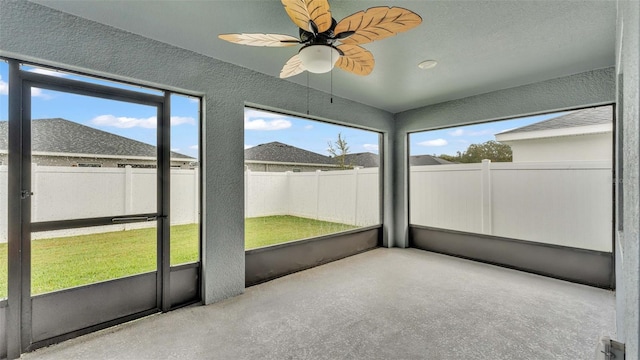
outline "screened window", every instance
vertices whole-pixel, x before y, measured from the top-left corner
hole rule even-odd
[[[612,252],[612,188],[613,110],[611,105],[470,126],[465,126],[410,134],[410,224],[438,229],[453,230],[607,252]]]
[[[249,249],[320,236],[380,224],[380,172],[379,137],[378,133],[249,108],[245,108],[245,248]]]

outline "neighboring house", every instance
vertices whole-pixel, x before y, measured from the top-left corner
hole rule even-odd
[[[53,119],[37,119],[32,121],[32,162],[42,166],[104,167],[124,167],[128,165],[140,168],[152,168],[156,167],[157,150],[155,146],[100,130],[61,118]],[[8,121],[0,121],[0,164],[7,164],[8,134]],[[175,152],[171,152],[171,167],[191,168],[197,167],[197,159]]]
[[[453,164],[452,162],[445,160],[435,156],[429,155],[418,155],[410,157],[410,166],[436,165]]]
[[[298,172],[306,172],[320,170],[337,170],[338,166],[335,160],[330,157],[282,143],[278,142],[271,142],[269,143],[261,144],[244,150],[246,168],[251,171],[274,172],[283,172],[287,171]]]
[[[519,128],[503,132],[495,135],[497,141],[509,145],[513,153],[513,162],[595,161],[612,160],[612,152],[613,110],[611,106],[605,106],[575,111],[565,115]]]
[[[380,163],[379,155],[369,152],[365,152],[361,153],[357,153],[347,154],[345,157],[345,165],[352,167],[366,168],[379,167]]]
[[[279,142],[271,142],[246,149],[245,150],[245,165],[248,170],[266,172],[283,172],[287,171],[300,172],[339,170],[339,166],[336,159]],[[369,152],[346,154],[345,165],[351,168],[374,168],[380,166],[380,160],[379,155]],[[445,160],[431,155],[419,155],[417,156],[412,156],[410,161],[411,165],[430,165],[451,164],[451,162]]]

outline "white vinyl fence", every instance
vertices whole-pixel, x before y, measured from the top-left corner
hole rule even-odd
[[[608,252],[612,252],[612,175],[611,162],[495,163],[486,161],[481,164],[465,164],[411,167],[410,183],[410,223],[418,225],[477,233]]]
[[[612,179],[610,162],[504,163],[481,163],[410,167],[410,220],[412,224],[610,252],[612,235]],[[245,172],[245,213],[247,217],[290,215],[361,226],[380,224],[379,176],[377,167],[353,170],[306,173],[285,173]],[[76,168],[33,166],[33,221],[43,221],[155,212],[155,169],[107,168]],[[171,224],[195,223],[198,219],[198,170],[172,169]],[[0,166],[0,225],[0,242],[6,241],[7,203],[7,166]],[[33,234],[38,238],[70,235],[70,232]],[[99,228],[77,229],[83,233],[109,230]],[[133,224],[129,228],[148,224]]]
[[[116,168],[38,166],[34,164],[32,168],[32,221],[37,222],[126,215],[156,212],[156,169]],[[197,223],[199,218],[198,179],[198,169],[171,169],[171,225]],[[155,222],[122,225],[114,225],[77,229],[34,233],[32,239],[85,234],[155,226]],[[7,242],[7,166],[0,166],[0,215],[0,242]]]
[[[340,171],[292,172],[281,172],[277,173],[245,171],[245,217],[252,217],[280,215],[289,215],[360,226],[380,224],[379,182],[378,169],[372,168]]]

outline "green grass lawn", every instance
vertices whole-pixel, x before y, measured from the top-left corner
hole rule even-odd
[[[156,230],[152,228],[112,232],[96,234],[37,240],[32,241],[32,293],[37,294],[156,270]],[[352,229],[354,226],[289,216],[269,216],[271,217],[248,218],[245,222],[245,249],[249,249]],[[198,228],[196,224],[171,226],[171,265],[197,261],[199,257]],[[0,244],[0,297],[5,299],[7,292],[7,243]]]

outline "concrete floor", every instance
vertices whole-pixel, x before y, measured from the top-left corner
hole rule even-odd
[[[568,359],[593,359],[597,340],[604,335],[615,337],[613,292],[414,249],[378,249],[249,288],[243,295],[213,305],[192,307],[150,317],[65,342],[24,355],[24,359],[464,359]]]

